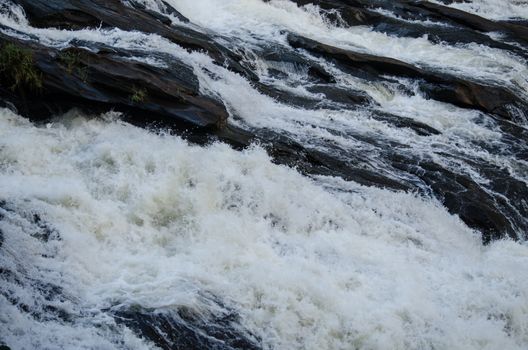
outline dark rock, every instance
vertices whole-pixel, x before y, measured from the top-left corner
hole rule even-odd
[[[319,148],[300,144],[294,141],[292,136],[279,134],[272,130],[253,130],[249,132],[229,127],[222,130],[223,134],[219,136],[221,140],[230,143],[239,149],[256,141],[265,147],[276,162],[294,167],[306,175],[322,175],[335,176],[367,186],[374,186],[388,189],[418,192],[428,196],[433,195],[441,201],[451,213],[456,214],[469,226],[482,232],[482,239],[485,244],[493,240],[508,237],[520,240],[518,233],[528,228],[528,207],[522,198],[528,191],[525,184],[513,178],[504,170],[498,169],[481,161],[465,159],[473,167],[482,172],[482,176],[492,179],[488,187],[476,182],[468,176],[452,171],[429,159],[423,159],[408,152],[405,147],[386,145],[381,140],[354,135],[363,142],[377,147],[379,153],[376,157],[389,159],[390,164],[386,164],[384,169],[368,166],[369,160],[362,151],[346,150],[330,144],[321,144],[328,151],[323,151]],[[418,134],[439,134],[437,130],[408,119],[380,112],[374,112],[371,117],[414,130]],[[396,179],[388,174],[401,172],[401,179]],[[504,127],[515,127],[511,123],[506,123]],[[352,137],[348,132],[341,136]],[[524,132],[515,128],[514,132]]]
[[[488,113],[495,114],[507,119],[512,119],[511,108],[517,108],[521,110],[528,110],[528,104],[506,87],[491,85],[486,85],[465,79],[438,72],[432,72],[392,58],[378,56],[341,49],[293,34],[288,34],[288,41],[293,48],[300,48],[333,60],[353,74],[359,77],[372,80],[383,79],[383,75],[389,75],[412,78],[424,81],[421,87],[428,96],[434,99],[456,105],[460,107],[477,109]]]
[[[412,4],[419,8],[423,8],[470,28],[484,32],[502,32],[510,35],[510,38],[518,41],[522,43],[528,43],[528,28],[515,24],[504,22],[497,22],[483,18],[477,15],[472,14],[453,8],[425,1],[417,1]]]
[[[335,83],[335,78],[329,73],[318,63],[294,51],[287,47],[277,46],[272,47],[267,47],[259,51],[258,53],[261,58],[269,62],[282,63],[287,63],[308,68],[308,74],[315,82],[322,83]]]
[[[189,19],[184,16],[178,11],[168,3],[164,1],[160,1],[161,4],[160,9],[162,12],[162,14],[146,8],[145,4],[134,1],[128,2],[135,8],[147,13],[153,17],[157,19],[164,24],[168,25],[172,25],[172,20],[167,16],[172,16],[184,23],[190,23]]]
[[[492,39],[483,33],[490,32],[501,32],[507,35],[507,39],[526,44],[526,32],[523,28],[522,22],[517,21],[505,22],[495,22],[481,17],[448,7],[423,1],[383,0],[320,0],[316,1],[308,0],[292,0],[300,5],[315,4],[327,11],[327,17],[337,23],[342,20],[348,25],[352,26],[359,25],[370,25],[374,30],[398,36],[419,37],[427,35],[432,42],[443,42],[451,44],[464,43],[476,43],[495,48],[508,50],[517,54],[522,57],[527,57],[527,51],[512,45]],[[394,14],[397,18],[379,13],[378,8]],[[413,21],[428,21],[439,25],[424,25]],[[339,16],[335,13],[337,9]]]
[[[325,102],[318,98],[312,98],[310,97],[297,95],[290,92],[279,89],[268,85],[262,84],[253,84],[259,91],[281,103],[306,109],[316,109],[326,107],[326,108],[330,107]]]
[[[325,95],[326,99],[337,103],[351,105],[361,105],[374,104],[374,102],[365,92],[359,91],[337,87],[333,85],[314,85],[308,87],[307,90],[313,93],[320,93]]]
[[[396,190],[411,191],[415,188],[410,184],[391,177],[377,169],[366,166],[359,156],[353,159],[345,157],[346,151],[341,149],[326,153],[314,146],[303,145],[296,141],[292,135],[282,134],[278,131],[267,129],[257,129],[245,130],[229,125],[215,132],[215,137],[207,142],[219,140],[228,144],[239,150],[246,148],[256,143],[262,146],[270,155],[275,163],[291,166],[307,176],[323,175],[340,177],[348,181],[353,181],[366,186],[373,186]],[[203,139],[189,134],[191,140],[203,143]]]
[[[295,94],[289,91],[282,90],[268,85],[258,83],[253,85],[262,93],[273,98],[279,102],[290,105],[306,109],[318,109],[322,108],[329,109],[340,109],[345,104],[352,108],[361,105],[365,105],[373,102],[368,95],[359,91],[350,90],[329,85],[318,85],[306,88],[309,92],[326,95],[324,98],[313,96],[303,96]]]
[[[441,134],[441,132],[428,125],[421,123],[410,118],[406,118],[401,116],[391,115],[391,114],[378,111],[374,111],[372,114],[372,118],[378,120],[386,122],[391,124],[397,127],[404,128],[408,128],[412,130],[417,134],[421,136],[426,136],[437,135]]]
[[[420,178],[429,186],[450,212],[458,215],[468,226],[480,230],[483,234],[482,239],[485,244],[493,240],[503,238],[505,234],[514,239],[518,239],[517,232],[518,227],[511,217],[512,209],[507,207],[507,203],[501,203],[497,200],[502,196],[491,194],[473,180],[469,176],[455,173],[430,160],[422,159],[413,160],[394,153],[391,157],[394,166]],[[506,175],[502,181],[516,181]],[[525,227],[526,222],[520,224]]]
[[[527,103],[513,93],[508,88],[482,84],[460,79],[453,79],[451,80],[438,81],[434,83],[428,82],[420,84],[420,88],[429,97],[436,100],[453,104],[459,107],[477,109],[487,113],[497,115],[508,120],[519,121],[516,113],[511,112],[517,110],[528,111],[528,107]]]
[[[36,212],[33,216],[33,223],[39,228],[32,233],[32,237],[36,238],[45,242],[52,240],[59,240],[61,239],[57,230],[50,226],[48,223],[41,219],[41,216]]]
[[[55,27],[67,29],[80,29],[88,27],[96,27],[100,26],[128,30],[136,30],[160,35],[182,46],[190,49],[205,50],[213,55],[219,54],[218,50],[212,42],[201,34],[193,31],[192,36],[182,32],[171,30],[170,26],[159,21],[157,15],[153,16],[153,12],[146,12],[142,9],[125,6],[120,0],[80,0],[76,1],[66,0],[53,0],[49,1],[39,0],[14,0],[24,8],[31,25],[38,27]]]
[[[106,50],[100,47],[98,53],[82,49],[69,49],[62,51],[44,47],[38,44],[20,40],[0,34],[0,48],[11,43],[32,53],[35,65],[42,74],[42,88],[37,91],[16,91],[0,86],[0,96],[13,103],[20,112],[35,119],[42,119],[51,115],[63,113],[74,107],[78,107],[99,112],[112,109],[124,112],[132,116],[140,116],[144,119],[147,114],[153,119],[164,119],[175,124],[202,127],[218,127],[224,124],[228,115],[222,103],[200,95],[196,78],[191,68],[171,58],[169,68],[158,68],[128,59],[129,56],[141,54],[124,51]]]
[[[174,17],[178,18],[181,22],[185,23],[189,23],[190,22],[189,19],[184,16],[178,11],[173,7],[165,1],[160,1],[162,2],[164,6],[165,14],[174,16]]]
[[[512,178],[508,173],[481,160],[467,157],[461,159],[490,181],[486,184],[475,183],[470,177],[447,169],[426,157],[417,159],[408,146],[384,139],[376,134],[362,134],[349,130],[313,125],[339,137],[353,139],[371,149],[374,155],[366,154],[362,150],[346,149],[328,139],[309,140],[301,144],[298,137],[279,130],[240,128],[225,124],[227,113],[222,103],[200,94],[197,80],[190,68],[173,58],[159,54],[117,49],[93,43],[71,42],[72,46],[88,47],[89,50],[71,48],[61,51],[0,34],[0,45],[10,42],[32,51],[36,65],[43,78],[43,88],[38,92],[21,89],[10,89],[10,85],[2,84],[0,90],[4,105],[36,120],[77,107],[87,111],[102,112],[111,109],[124,112],[126,120],[141,126],[171,128],[192,142],[205,144],[219,139],[240,150],[255,142],[262,144],[277,163],[293,166],[304,174],[337,176],[369,186],[415,192],[439,198],[452,213],[457,213],[469,226],[483,231],[483,242],[507,236],[517,238],[517,232],[526,232],[528,214],[523,199],[528,190],[524,184]],[[337,68],[368,81],[379,81],[397,85],[400,77],[417,81],[420,91],[430,98],[467,108],[478,109],[489,114],[485,117],[494,119],[503,135],[502,140],[515,157],[528,160],[528,139],[522,117],[511,111],[528,111],[526,101],[508,88],[447,74],[394,59],[341,49],[289,33],[288,40],[293,49],[285,45],[265,46],[254,52],[263,60],[277,64],[270,74],[280,78],[288,73],[280,64],[300,66],[308,72],[307,90],[323,95],[324,99],[299,96],[258,80],[249,62],[245,62],[236,52],[216,43],[212,36],[173,24],[168,15],[180,16],[167,3],[163,13],[151,11],[133,2],[127,7],[117,0],[35,1],[20,0],[33,25],[75,29],[98,25],[158,34],[187,49],[207,52],[217,62],[243,75],[261,92],[283,103],[306,108],[364,108],[366,117],[382,121],[399,128],[407,128],[422,136],[437,135],[440,131],[411,119],[377,111],[373,101],[364,93],[338,87],[335,78],[305,52],[324,58]],[[520,23],[496,22],[421,1],[355,0],[346,1],[334,0],[311,1],[295,0],[298,4],[317,3],[329,18],[343,25],[367,25],[390,34],[417,37],[427,33],[431,40],[452,43],[473,42],[506,50],[524,57],[527,53],[521,44],[516,48],[509,44],[491,39],[484,34],[490,30],[503,32],[510,41],[524,42],[524,26]],[[130,58],[148,56],[167,62],[168,68],[148,66]],[[40,226],[38,238],[44,243],[53,236],[53,231]],[[449,26],[425,26],[411,21],[435,21]],[[391,18],[374,10],[379,7],[395,14],[399,18]],[[494,154],[501,152],[492,145],[480,145]],[[132,323],[139,322],[134,315],[127,315]],[[153,315],[149,322],[155,323],[159,321]],[[148,320],[152,312],[143,310]],[[448,160],[453,155],[439,155]],[[230,38],[221,38],[223,42],[229,42]]]
[[[114,318],[118,324],[125,325],[144,338],[152,342],[158,347],[165,350],[200,350],[204,349],[219,350],[234,350],[238,349],[251,350],[260,350],[259,341],[255,337],[244,331],[238,323],[238,318],[234,312],[219,316],[212,316],[209,320],[194,314],[192,310],[165,311],[148,310],[138,306],[121,311],[114,312]]]
[[[88,27],[98,27],[117,28],[128,31],[140,31],[146,33],[157,34],[187,49],[197,51],[205,51],[220,64],[225,65],[234,71],[251,77],[252,73],[244,69],[238,62],[241,58],[215,42],[204,34],[195,31],[187,27],[171,24],[158,13],[138,9],[124,5],[121,0],[79,0],[75,1],[69,0],[14,0],[14,2],[20,4],[24,9],[31,25],[38,27],[54,27],[68,29],[80,29]],[[177,11],[168,7],[169,13],[173,14]]]
[[[384,74],[388,74],[412,77],[417,78],[421,77],[423,73],[420,69],[412,65],[392,58],[382,57],[364,53],[355,52],[328,45],[295,34],[289,33],[287,39],[289,44],[294,48],[300,48],[335,60],[358,69],[360,72],[364,73],[363,77],[377,76]]]

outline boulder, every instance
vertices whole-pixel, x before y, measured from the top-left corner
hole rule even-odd
[[[78,48],[60,50],[49,48],[33,42],[24,41],[0,34],[0,51],[10,47],[30,55],[40,78],[40,86],[19,86],[15,88],[7,81],[9,68],[0,73],[0,77],[5,82],[0,87],[0,94],[4,100],[10,101],[21,113],[34,119],[43,119],[53,115],[63,113],[74,107],[81,108],[96,112],[111,110],[121,111],[133,116],[138,116],[147,122],[163,120],[175,125],[202,127],[219,127],[225,124],[228,114],[223,103],[200,94],[198,82],[191,68],[171,57],[168,68],[158,68],[130,58],[143,54],[139,52],[120,51],[103,47],[92,47],[95,51]]]

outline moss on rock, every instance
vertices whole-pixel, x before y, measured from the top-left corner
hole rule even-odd
[[[37,69],[31,50],[25,49],[11,43],[8,43],[0,48],[0,77],[9,87],[13,91],[18,89],[21,90],[25,89],[34,90],[38,90],[42,88],[43,82],[41,73]]]

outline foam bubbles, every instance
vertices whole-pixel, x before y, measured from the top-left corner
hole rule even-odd
[[[220,143],[203,148],[189,145],[178,137],[154,134],[111,119],[88,120],[78,115],[46,127],[37,127],[3,109],[0,120],[0,190],[4,199],[18,207],[38,210],[63,238],[52,266],[84,309],[95,310],[118,305],[139,304],[147,308],[170,309],[186,306],[206,313],[215,311],[202,296],[204,291],[218,296],[242,316],[242,324],[263,339],[264,348],[291,349],[391,348],[402,349],[444,348],[467,349],[523,349],[528,343],[528,297],[527,272],[528,248],[522,244],[503,240],[483,248],[477,235],[435,202],[414,195],[364,187],[334,178],[309,179],[286,167],[274,165],[260,147],[237,152]],[[33,336],[52,343],[62,339],[45,340],[52,327],[66,327],[59,324],[30,321]],[[75,323],[76,338],[94,338],[92,323]],[[2,322],[24,317],[8,306]],[[97,333],[95,338],[110,344],[116,340]],[[6,230],[7,242],[17,233]]]
[[[467,12],[473,13],[486,18],[494,20],[527,19],[528,19],[528,2],[525,0],[503,0],[499,1],[493,0],[471,0],[469,1],[454,2],[448,5],[450,6]],[[432,1],[434,2],[441,3],[438,1]]]

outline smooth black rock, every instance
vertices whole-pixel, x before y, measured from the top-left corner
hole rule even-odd
[[[397,127],[404,128],[408,128],[412,130],[417,134],[421,136],[426,136],[437,135],[441,134],[441,132],[426,124],[416,121],[412,119],[394,115],[387,113],[376,111],[372,112],[372,118],[389,123]]]
[[[375,102],[365,93],[361,91],[357,91],[326,84],[326,85],[320,84],[322,85],[315,85],[307,87],[307,90],[313,93],[317,93],[325,95],[325,98],[331,101],[342,104],[353,105],[361,105],[374,104]]]

